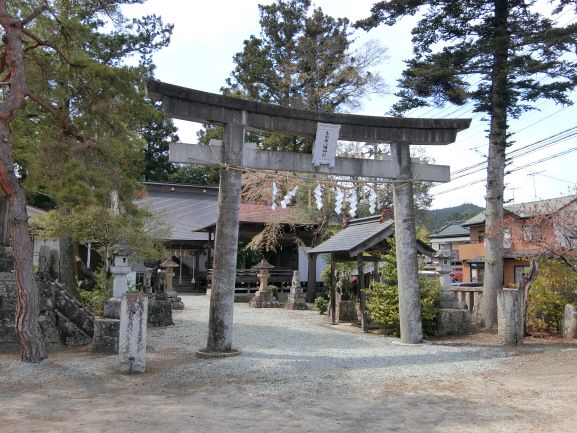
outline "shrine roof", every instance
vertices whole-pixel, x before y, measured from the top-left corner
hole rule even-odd
[[[217,215],[218,187],[145,182],[146,192],[135,204],[148,210],[157,216],[157,218],[168,225],[170,230],[169,240],[192,241],[199,241],[208,240],[207,230],[216,225]],[[240,223],[251,223],[260,224],[273,223],[303,225],[311,224],[310,222],[304,221],[292,207],[271,209],[271,205],[241,204],[239,217]]]
[[[202,241],[209,239],[207,233],[197,232],[202,228],[216,221],[216,215],[218,191],[218,187],[183,185],[176,185],[160,183],[145,183],[147,193],[135,204],[150,211],[160,220],[168,225],[170,231],[169,240]]]
[[[356,256],[360,253],[374,249],[384,250],[382,243],[385,239],[394,236],[394,221],[391,219],[383,219],[379,216],[363,218],[350,221],[348,226],[324,242],[308,251],[308,253],[347,253],[352,257]],[[431,247],[419,241],[417,244],[417,249],[420,253],[431,256],[435,251]]]

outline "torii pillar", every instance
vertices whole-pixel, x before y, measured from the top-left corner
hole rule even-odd
[[[242,168],[277,170],[350,176],[360,176],[393,179],[394,186],[395,235],[397,239],[397,252],[401,333],[401,341],[408,343],[420,343],[422,339],[421,313],[420,309],[412,182],[416,180],[446,182],[450,179],[449,167],[423,164],[410,158],[410,144],[425,145],[431,144],[444,145],[455,141],[457,132],[469,127],[470,119],[417,119],[365,116],[309,111],[228,97],[176,86],[156,81],[148,82],[148,90],[151,96],[162,99],[165,112],[175,118],[197,122],[224,125],[225,132],[223,146],[213,147],[176,143],[170,145],[170,162],[199,164],[215,164],[221,167],[220,190],[218,204],[214,262],[207,348],[198,352],[210,356],[225,356],[238,353],[232,349],[232,331],[237,252]],[[251,130],[299,135],[315,136],[318,123],[340,125],[339,138],[343,140],[377,143],[391,143],[392,156],[381,160],[337,158],[334,167],[312,165],[312,155],[243,148],[245,130]]]

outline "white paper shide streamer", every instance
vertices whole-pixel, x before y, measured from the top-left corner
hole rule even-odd
[[[316,188],[314,190],[314,195],[316,203],[317,209],[320,210],[322,209],[323,205],[322,195],[323,193],[321,184],[318,184]]]
[[[296,186],[286,194],[280,204],[281,204],[281,208],[286,208],[287,206],[292,200],[295,196],[297,191],[298,191],[298,186]]]
[[[357,209],[357,193],[356,189],[352,189],[348,198],[349,206],[349,215],[353,218],[355,217]]]
[[[344,197],[344,193],[343,192],[340,188],[336,187],[335,190],[335,213],[339,215],[341,214],[342,210],[342,206]]]
[[[273,180],[272,187],[272,205],[271,207],[274,211],[275,210],[277,206],[276,203],[276,196],[278,193],[278,188],[275,182]]]
[[[369,211],[372,215],[373,214],[376,212],[376,208],[377,194],[374,189],[370,188],[369,191]]]

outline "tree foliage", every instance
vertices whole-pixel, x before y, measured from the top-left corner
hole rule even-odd
[[[379,263],[379,272],[382,279],[378,282],[373,282],[369,288],[365,289],[367,295],[366,302],[367,313],[373,322],[379,326],[382,330],[395,336],[400,336],[400,320],[397,269],[397,262],[394,239],[388,240],[389,248],[387,252],[381,255],[381,259]],[[435,335],[437,331],[438,306],[440,299],[440,287],[439,282],[424,278],[420,278],[419,284],[420,288],[420,302],[424,335]]]
[[[72,208],[89,204],[108,204],[111,190],[117,191],[124,202],[130,202],[142,169],[142,155],[145,142],[140,133],[147,129],[152,134],[151,124],[163,122],[158,109],[144,98],[144,84],[152,75],[151,55],[154,51],[168,43],[171,29],[154,15],[128,21],[122,14],[121,6],[135,1],[109,1],[87,2],[59,1],[49,2],[48,11],[30,23],[29,30],[34,36],[27,40],[25,64],[29,93],[29,98],[14,125],[15,155],[24,177],[26,188],[48,194],[59,207]],[[43,2],[14,2],[22,12]],[[136,65],[129,66],[126,61],[136,56]],[[115,31],[107,30],[114,25]]]
[[[502,284],[503,262],[502,233],[497,228],[502,226],[504,181],[509,118],[519,118],[525,111],[537,109],[535,102],[544,98],[563,104],[571,104],[569,93],[577,83],[576,65],[573,52],[577,36],[577,24],[562,26],[537,11],[536,1],[508,0],[451,0],[447,1],[427,0],[390,0],[376,3],[371,10],[371,16],[356,25],[368,30],[380,24],[393,25],[406,16],[423,15],[413,30],[413,58],[406,61],[407,66],[399,82],[399,101],[393,108],[394,113],[401,113],[412,108],[449,103],[460,105],[472,100],[475,111],[487,114],[490,120],[486,205],[487,229],[486,234],[484,296],[481,310],[485,326],[490,327],[496,325],[496,292]],[[553,2],[559,8],[554,12],[560,12],[564,4],[575,2]]]
[[[360,49],[353,49],[353,31],[347,18],[332,18],[319,8],[311,9],[312,2],[308,0],[279,0],[269,5],[259,5],[261,33],[258,37],[254,35],[244,41],[244,48],[232,58],[236,66],[223,89],[224,93],[254,100],[298,108],[332,112],[357,107],[362,97],[371,92],[383,91],[383,82],[379,75],[371,72],[371,68],[383,61],[384,51],[379,45],[372,43]],[[312,143],[310,139],[273,134],[262,144],[268,148],[310,152]]]
[[[142,155],[142,139],[138,135],[139,127],[150,120],[150,114],[156,110],[144,97],[144,83],[152,74],[151,54],[168,43],[171,28],[154,15],[128,21],[122,14],[121,5],[140,2],[136,0],[112,0],[81,2],[70,0],[36,0],[7,2],[0,0],[0,22],[3,32],[0,55],[0,184],[8,199],[10,228],[18,294],[16,329],[22,347],[22,360],[36,363],[47,356],[38,327],[38,292],[33,278],[32,251],[27,223],[26,204],[22,180],[30,191],[47,195],[63,215],[69,215],[88,206],[109,207],[110,191],[118,191],[128,213],[133,208],[131,202]],[[131,67],[125,62],[133,55],[136,63]]]

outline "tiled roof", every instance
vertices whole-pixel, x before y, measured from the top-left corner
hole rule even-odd
[[[543,213],[548,214],[554,213],[573,201],[577,200],[577,195],[572,195],[555,198],[530,202],[514,205],[504,206],[504,210],[514,214],[521,218],[529,218]],[[485,222],[485,214],[484,210],[462,224],[465,226],[469,226],[477,224],[481,224]]]
[[[173,185],[161,183],[145,183],[148,192],[136,204],[153,213],[170,228],[170,240],[207,240],[207,234],[203,230],[216,225],[218,193],[218,188],[212,187],[177,185]],[[308,224],[300,219],[292,207],[288,207],[284,209],[279,207],[274,210],[268,205],[240,204],[240,223],[262,223],[275,222],[287,224]]]
[[[456,237],[469,237],[470,231],[469,227],[463,227],[463,221],[454,221],[448,223],[437,231],[431,233],[428,237],[431,239],[441,238]]]
[[[349,225],[324,242],[308,251],[310,253],[348,252],[353,256],[356,255],[355,251],[361,244],[365,243],[365,250],[377,244],[386,238],[392,236],[394,228],[393,220],[390,219],[380,222],[380,217],[374,217],[350,221]]]
[[[169,240],[208,240],[208,234],[195,231],[212,224],[216,221],[217,197],[218,189],[201,187],[190,187],[186,188],[179,186],[171,189],[169,185],[161,184],[146,184],[148,194],[136,203],[154,214],[163,222],[169,226],[170,231]]]

